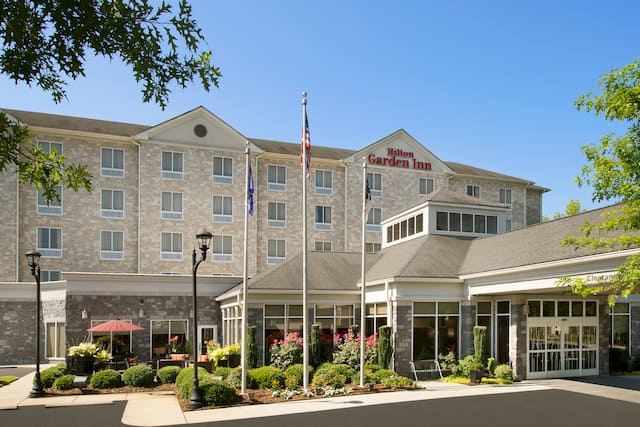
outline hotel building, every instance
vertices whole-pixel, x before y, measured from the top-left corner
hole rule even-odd
[[[47,204],[34,187],[19,182],[13,170],[0,174],[1,201],[0,218],[0,303],[4,327],[0,335],[0,364],[34,361],[35,286],[24,253],[34,248],[42,253],[43,357],[53,360],[64,358],[65,348],[86,338],[88,327],[118,317],[146,328],[142,331],[117,335],[122,346],[144,360],[163,357],[169,336],[192,337],[191,250],[196,246],[195,235],[204,228],[213,233],[211,252],[198,271],[198,342],[212,338],[227,344],[240,341],[245,195],[245,148],[250,150],[255,209],[249,220],[248,245],[249,274],[248,323],[256,326],[263,364],[269,341],[302,327],[302,179],[299,144],[247,138],[203,106],[156,125],[148,126],[5,109],[10,118],[29,127],[32,143],[63,154],[69,162],[87,165],[93,177],[93,192],[59,189],[60,200]],[[372,196],[366,227],[366,334],[387,323],[393,327],[394,368],[408,375],[410,360],[432,359],[452,349],[460,357],[472,352],[472,329],[475,324],[489,327],[489,352],[501,362],[509,363],[521,379],[607,373],[609,346],[623,347],[631,356],[640,352],[640,306],[635,296],[609,309],[605,296],[582,300],[556,285],[559,277],[569,275],[604,281],[636,249],[605,253],[578,251],[560,246],[561,237],[578,233],[581,222],[599,219],[601,210],[541,224],[543,188],[534,182],[458,163],[443,161],[402,129],[356,151],[312,145],[311,175],[307,182],[307,227],[309,258],[309,316],[325,334],[339,333],[360,321],[360,276],[363,161]]]

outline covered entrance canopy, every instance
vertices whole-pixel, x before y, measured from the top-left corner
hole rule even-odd
[[[144,328],[140,326],[135,325],[130,322],[117,319],[114,319],[101,323],[91,328],[88,328],[87,331],[92,332],[110,332],[110,341],[109,352],[112,353],[113,339],[113,332],[126,332],[144,330]]]

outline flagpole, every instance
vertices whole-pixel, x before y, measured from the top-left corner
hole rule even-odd
[[[309,374],[309,341],[310,339],[308,331],[307,286],[307,181],[307,145],[306,141],[307,137],[306,131],[307,125],[306,120],[307,92],[302,92],[302,119],[303,123],[302,132],[302,189],[303,197],[302,218],[303,238],[302,242],[303,250],[303,275],[302,279],[303,297],[303,377],[303,387],[306,392],[309,388],[308,380]]]
[[[366,159],[363,159],[363,178],[362,221],[361,262],[361,296],[360,331],[360,387],[364,387],[365,375],[364,376],[365,358],[365,349],[366,331],[365,324],[366,320],[365,313],[365,271],[366,261],[365,257],[366,243],[367,196],[367,166]]]
[[[244,234],[243,266],[242,307],[242,312],[241,349],[241,393],[246,394],[247,358],[247,296],[248,264],[248,218],[250,206],[249,195],[250,187],[250,152],[249,141],[246,141],[245,156],[246,169],[245,190]]]

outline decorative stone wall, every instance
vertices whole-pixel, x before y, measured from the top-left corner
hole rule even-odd
[[[611,322],[610,309],[605,299],[599,302],[599,347],[599,375],[609,375],[609,347],[611,339]]]
[[[264,339],[264,325],[263,306],[250,307],[250,305],[247,314],[247,322],[248,326],[256,326],[256,341],[258,356],[258,366],[263,366],[265,363],[264,356],[265,352],[264,350],[265,346]]]
[[[392,321],[394,349],[393,362],[394,370],[399,374],[404,376],[411,377],[410,361],[412,360],[412,327],[413,305],[411,301],[393,301]]]
[[[0,335],[0,365],[23,364],[31,364],[35,363],[35,351],[36,305],[35,300],[29,301],[21,301],[12,300],[8,301],[0,301],[0,316],[2,328]],[[41,361],[44,361],[44,326],[41,328]]]
[[[635,305],[631,304],[631,335],[630,339],[631,343],[631,351],[632,359],[636,357],[640,358],[640,305]]]
[[[510,307],[510,331],[509,355],[511,366],[515,376],[522,379],[526,379],[527,367],[527,319],[523,312],[523,308],[524,304],[520,303],[514,303],[512,300]]]
[[[473,329],[475,325],[476,310],[476,306],[475,302],[466,302],[461,305],[460,331],[461,329],[461,347],[460,352],[456,355],[460,360],[467,355],[474,355],[474,342]]]

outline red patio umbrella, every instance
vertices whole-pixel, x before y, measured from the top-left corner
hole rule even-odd
[[[87,331],[94,332],[110,332],[110,354],[112,351],[113,332],[124,332],[144,330],[144,328],[140,326],[135,325],[130,322],[117,319],[114,319],[107,321],[87,329]]]

